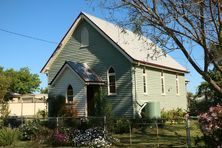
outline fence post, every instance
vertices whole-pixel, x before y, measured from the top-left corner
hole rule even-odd
[[[129,127],[130,139],[130,145],[132,145],[132,130],[130,121],[128,119]]]
[[[159,147],[159,135],[158,122],[156,118],[155,122],[156,128],[157,141],[157,147]]]
[[[189,115],[187,115],[185,116],[186,122],[186,134],[187,146],[188,148],[191,147],[190,134],[190,122]]]
[[[60,118],[56,117],[56,127],[58,133],[59,122],[59,119]]]

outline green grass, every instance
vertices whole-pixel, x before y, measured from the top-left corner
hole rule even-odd
[[[131,140],[132,146],[141,147],[186,147],[186,130],[185,123],[181,123],[175,124],[166,123],[162,128],[158,128],[158,137],[157,134],[157,129],[154,124],[151,124],[145,127],[141,128],[134,128],[132,129]],[[201,136],[202,134],[200,130],[199,129],[197,121],[192,121],[191,124],[190,137],[191,135],[191,143],[192,147],[196,145],[194,140],[196,136]],[[115,145],[120,146],[130,146],[130,135],[129,133],[127,134],[114,134],[113,137],[117,138],[121,141]],[[203,143],[200,144],[203,146]]]

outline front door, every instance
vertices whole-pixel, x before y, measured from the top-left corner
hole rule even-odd
[[[87,108],[88,116],[94,116],[95,114],[95,105],[96,97],[99,97],[99,85],[88,85],[87,88]]]

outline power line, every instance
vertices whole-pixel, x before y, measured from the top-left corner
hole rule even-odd
[[[40,41],[52,44],[59,44],[56,42],[47,40],[36,37],[23,34],[14,32],[12,31],[7,30],[0,28],[0,31],[15,35],[27,38]]]

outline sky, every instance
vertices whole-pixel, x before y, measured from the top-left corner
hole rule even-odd
[[[42,82],[40,86],[42,88],[47,87],[47,78],[45,74],[41,74],[40,71],[51,55],[55,49],[55,48],[67,31],[75,19],[79,14],[82,11],[100,18],[106,19],[108,16],[108,12],[97,7],[86,0],[18,0],[20,1],[12,0],[1,0],[0,3],[0,65],[6,69],[11,68],[18,70],[23,67],[28,67],[32,73],[38,74]],[[188,85],[187,90],[194,93],[196,91],[196,87],[203,81],[201,77],[192,67],[184,57],[180,51],[175,51],[170,53],[173,58],[190,71],[190,73],[186,74],[186,79],[190,81]]]

